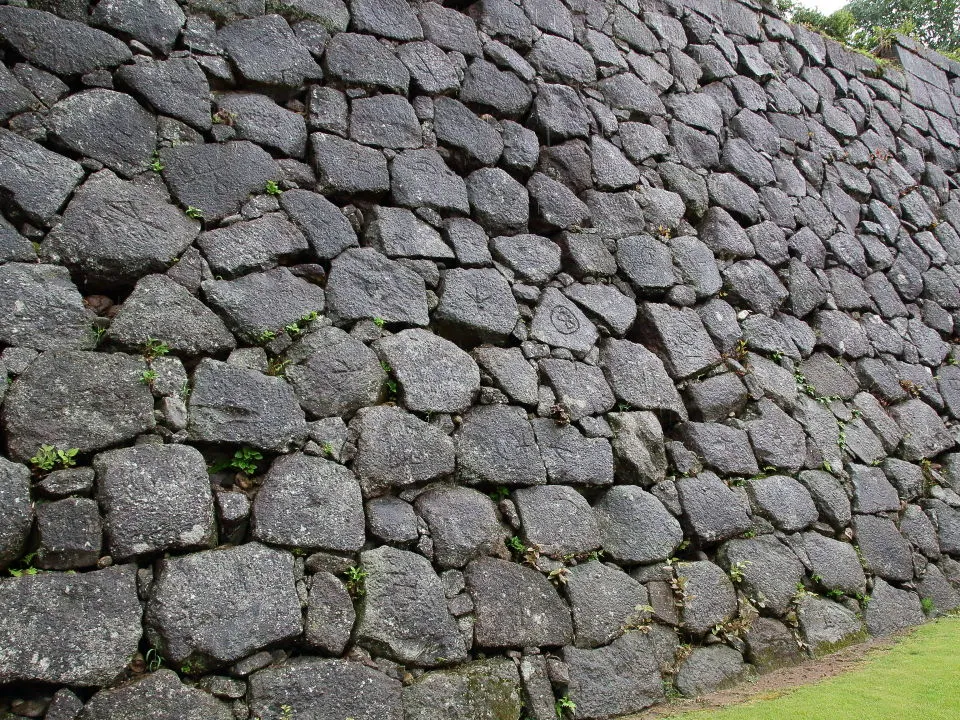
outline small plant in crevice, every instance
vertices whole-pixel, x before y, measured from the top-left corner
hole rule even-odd
[[[165,660],[155,647],[151,647],[146,653],[144,657],[146,668],[149,672],[155,672],[161,668],[165,661]]]
[[[154,338],[148,338],[141,349],[141,354],[144,359],[148,361],[167,355],[170,351],[169,346],[161,340]]]
[[[11,577],[18,578],[24,576],[36,575],[40,572],[37,568],[33,566],[33,562],[38,552],[32,552],[25,555],[16,563],[19,567],[9,567],[8,571]]]
[[[263,330],[259,335],[257,339],[259,345],[265,345],[273,341],[276,337],[276,333],[271,330]]]
[[[565,695],[556,700],[555,706],[555,710],[557,717],[561,720],[565,718],[572,718],[576,710],[576,703],[570,699],[569,695]]]
[[[493,491],[487,494],[490,498],[490,499],[497,503],[501,501],[510,497],[510,490],[508,487],[500,485]]]
[[[276,180],[268,180],[265,185],[265,192],[270,195],[276,196],[281,194],[282,190]]]
[[[364,596],[366,592],[365,583],[368,573],[360,566],[349,566],[345,572],[346,579],[345,586],[351,597],[358,598]]]
[[[148,166],[150,170],[154,172],[159,173],[165,169],[164,163],[163,164],[158,151],[154,151],[151,157],[151,160]]]
[[[247,447],[243,447],[236,451],[232,458],[219,461],[211,464],[208,469],[210,473],[215,473],[230,469],[247,476],[252,476],[257,473],[259,461],[263,460],[263,456],[261,452],[255,449]]]
[[[326,441],[322,446],[321,450],[324,456],[330,459],[335,459],[336,451],[332,443]]]
[[[29,459],[30,463],[34,466],[36,470],[47,472],[52,471],[58,466],[62,468],[68,468],[76,465],[76,457],[79,451],[78,448],[60,449],[55,446],[47,444],[42,444],[35,455]]]
[[[398,394],[398,383],[392,376],[393,369],[387,361],[381,361],[381,368],[387,377],[384,383],[388,391],[388,400],[395,400]]]
[[[932,598],[928,597],[921,598],[921,604],[923,612],[927,615],[931,615],[936,611],[935,604]]]
[[[748,566],[752,565],[752,561],[737,561],[730,566],[729,573],[731,580],[735,583],[739,583],[743,582],[745,578],[745,574],[744,572]]]
[[[154,370],[151,367],[142,371],[140,379],[141,383],[150,386],[152,386],[155,381],[158,377],[158,373]]]
[[[266,374],[275,377],[285,378],[286,367],[291,364],[291,360],[282,360],[278,358],[271,358],[268,363]]]
[[[386,325],[385,319],[381,317],[375,317],[371,320],[375,325],[377,327],[381,329]]]
[[[320,317],[319,311],[311,311],[300,318],[284,326],[284,329],[291,337],[295,338],[305,332],[309,325]]]

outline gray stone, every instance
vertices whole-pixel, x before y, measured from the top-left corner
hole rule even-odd
[[[753,524],[742,499],[713,473],[703,472],[696,476],[679,478],[676,484],[685,517],[694,533],[706,543],[715,543],[734,537],[749,530]]]
[[[450,269],[444,274],[440,299],[434,318],[445,332],[456,339],[471,340],[470,344],[486,341],[495,342],[504,340],[513,330],[519,318],[519,312],[508,282],[499,272],[493,269],[458,269]]]
[[[290,88],[297,88],[303,85],[305,80],[322,77],[322,72],[306,48],[283,19],[277,15],[265,15],[260,17],[235,21],[220,29],[216,37],[240,75],[248,82]]]
[[[93,696],[78,716],[84,720],[131,720],[151,714],[161,717],[176,717],[185,720],[231,720],[233,715],[228,705],[216,699],[208,693],[182,683],[174,671],[163,668],[122,687],[102,690]]]
[[[473,350],[473,354],[482,369],[491,376],[496,385],[515,402],[526,405],[532,405],[538,403],[538,381],[537,372],[524,357],[519,348],[500,348],[489,346],[482,346]]]
[[[802,547],[807,556],[811,573],[817,583],[830,590],[838,590],[852,597],[866,592],[866,578],[855,549],[850,543],[838,541],[810,531],[802,536]]]
[[[499,69],[493,64],[481,59],[475,59],[466,70],[462,87],[459,95],[461,101],[487,108],[506,118],[520,118],[532,102],[532,92],[525,82],[512,71]]]
[[[455,621],[448,611],[441,583],[427,559],[414,553],[387,547],[361,553],[362,565],[367,574],[364,581],[365,591],[359,611],[356,638],[360,645],[399,662],[419,667],[431,667],[448,662],[464,660],[467,656],[466,648]]]
[[[788,476],[774,475],[765,478],[751,479],[747,484],[747,489],[752,501],[759,513],[766,517],[779,529],[789,533],[801,530],[818,520],[818,513],[810,494],[798,481]]]
[[[92,462],[97,475],[97,496],[103,515],[109,554],[119,562],[166,551],[188,550],[212,546],[217,538],[212,494],[205,461],[199,451],[186,445],[141,445],[98,454]]]
[[[586,437],[573,426],[559,424],[552,419],[543,419],[533,420],[533,426],[543,462],[550,482],[561,484],[595,486],[612,484],[614,477],[614,464],[613,453],[609,442],[604,438]]]
[[[360,662],[299,656],[283,664],[256,671],[249,677],[250,714],[264,719],[279,720],[288,706],[293,717],[321,720],[338,720],[342,717],[352,717],[356,720],[402,720],[401,682]]]
[[[546,483],[546,473],[532,428],[524,410],[520,407],[497,405],[475,407],[464,416],[462,424],[454,434],[457,450],[457,476],[460,481],[468,484],[487,483],[491,485],[523,486]]]
[[[599,525],[587,500],[573,488],[553,485],[520,489],[513,492],[513,500],[519,512],[524,536],[528,542],[549,556],[558,557],[587,553],[600,547],[601,542]]]
[[[796,472],[803,466],[806,452],[806,437],[800,424],[794,420],[770,400],[763,398],[757,405],[758,417],[745,423],[758,464],[764,467],[784,468],[791,472]]]
[[[288,350],[286,357],[292,363],[285,368],[285,377],[293,387],[301,406],[310,416],[320,418],[339,416],[349,417],[365,406],[374,405],[381,399],[386,375],[375,353],[365,345],[338,328],[325,327],[309,333]]]
[[[689,236],[682,236],[670,240],[670,246],[674,260],[681,277],[694,288],[698,298],[705,298],[720,292],[723,284],[713,253],[702,241],[695,237]]]
[[[352,102],[350,121],[350,138],[354,141],[373,146],[397,149],[420,147],[422,141],[420,125],[412,107],[406,99],[398,95],[386,94],[368,98],[358,98]]]
[[[390,188],[397,205],[414,209],[424,207],[441,212],[455,212],[468,215],[470,208],[466,183],[446,165],[443,159],[435,150],[425,149],[421,150],[404,150],[390,163],[391,183]]]
[[[620,336],[626,334],[633,324],[637,310],[636,303],[612,285],[594,284],[576,284],[563,289],[564,294],[574,301],[603,324],[613,335]]]
[[[0,580],[0,606],[5,610],[0,616],[0,681],[7,683],[39,682],[87,687],[111,684],[121,675],[136,653],[142,633],[141,621],[142,611],[137,595],[135,565],[123,565],[84,574],[48,573]]]
[[[429,95],[438,95],[458,90],[461,82],[460,72],[457,67],[446,54],[438,46],[431,42],[409,42],[401,45],[397,50],[398,56],[410,74],[414,87]]]
[[[331,461],[297,453],[278,458],[273,462],[254,501],[252,509],[252,536],[258,540],[275,545],[316,550],[350,552],[359,550],[365,542],[363,506],[359,484],[351,471]]]
[[[643,616],[641,607],[647,605],[648,597],[645,588],[638,582],[617,567],[596,561],[590,561],[576,566],[570,570],[566,583],[566,592],[571,606],[574,629],[574,644],[579,648],[592,648],[606,645],[622,635],[628,626],[641,620]]]
[[[67,270],[58,266],[16,263],[8,263],[0,266],[0,341],[9,346],[34,348],[38,350],[59,349],[86,349],[91,347],[94,339],[80,294],[71,280]]]
[[[529,180],[527,186],[536,219],[546,225],[548,229],[564,229],[584,226],[590,218],[589,208],[566,186],[543,173],[537,172]]]
[[[127,355],[73,351],[42,354],[10,386],[3,405],[3,419],[8,451],[12,459],[26,463],[44,443],[62,450],[76,448],[82,453],[100,450],[125,442],[154,427],[153,398],[148,387],[140,379],[146,364]],[[61,388],[70,388],[66,395]]]
[[[916,505],[906,505],[900,521],[900,531],[911,544],[915,548],[928,558],[936,560],[942,557],[936,529],[928,516]]]
[[[54,214],[58,212],[83,177],[83,170],[80,165],[5,129],[0,128],[0,189],[20,211],[33,221],[49,222]],[[0,10],[14,10],[15,8],[4,7]]]
[[[121,180],[107,170],[94,175],[76,192],[64,214],[63,221],[48,234],[41,247],[43,257],[75,269],[89,282],[100,286],[118,283],[131,284],[144,275],[164,271],[174,263],[195,238],[199,229],[198,223],[187,217],[160,193],[152,189]]]
[[[912,551],[910,545],[900,533],[892,521],[886,518],[869,515],[855,515],[853,519],[855,538],[864,559],[864,567],[869,571],[886,579],[897,582],[907,582],[913,578],[913,570]]]
[[[540,284],[548,281],[561,269],[561,249],[556,243],[542,236],[529,234],[522,234],[511,236],[502,236],[494,238],[491,243],[491,248],[495,256],[526,280]]]
[[[260,372],[204,358],[193,374],[193,388],[189,400],[189,420],[188,431],[192,439],[201,442],[225,443],[248,446],[262,450],[282,452],[302,443],[307,434],[306,422],[293,390],[283,379],[264,375]]]
[[[926,572],[918,585],[917,590],[922,599],[929,602],[922,601],[922,605],[932,605],[932,609],[924,612],[929,616],[936,616],[948,613],[960,606],[960,595],[947,579],[938,566],[932,564],[927,566]]]
[[[526,232],[529,216],[529,198],[526,188],[500,168],[482,168],[470,174],[466,180],[466,188],[474,218],[490,235],[508,235]]]
[[[188,661],[195,666],[209,668],[231,663],[268,646],[293,639],[301,634],[303,626],[300,603],[294,585],[294,559],[291,554],[255,543],[247,543],[238,547],[211,550],[159,561],[145,619],[150,637],[158,643],[159,651],[168,661],[179,664]],[[219,608],[215,614],[208,611],[212,607]]]
[[[603,190],[617,190],[637,185],[640,178],[640,172],[634,164],[626,158],[621,150],[610,142],[596,135],[591,138],[591,156],[596,188]]]
[[[429,320],[425,287],[423,279],[413,271],[369,248],[349,249],[333,260],[327,284],[327,292],[331,317],[342,322],[379,318],[389,323],[400,323],[421,326],[427,325]]]
[[[614,407],[615,401],[599,368],[583,363],[558,359],[545,359],[539,363],[544,379],[553,389],[558,400],[571,420],[575,421],[587,416],[605,413]]]
[[[577,137],[588,137],[591,129],[591,115],[574,89],[565,85],[542,84],[538,89],[531,112],[530,121],[544,142],[550,144]]]
[[[277,150],[280,154],[295,158],[303,159],[306,153],[307,135],[306,123],[302,115],[283,108],[265,95],[250,93],[234,93],[222,95],[217,98],[218,111],[227,113],[230,120],[230,125],[234,130],[238,139],[249,140],[265,147]]]
[[[877,578],[874,585],[865,613],[866,624],[871,636],[885,636],[923,623],[925,619],[920,600],[916,593],[896,588]]]
[[[435,563],[443,568],[462,568],[475,558],[505,553],[503,542],[504,532],[498,521],[493,500],[474,489],[436,484],[417,497],[414,506],[418,514],[426,521],[433,542]]]
[[[279,199],[282,208],[306,237],[317,257],[322,260],[333,259],[343,251],[358,244],[356,233],[340,209],[321,195],[307,190],[294,189],[283,192]]]
[[[721,257],[744,258],[751,258],[755,256],[755,249],[747,234],[736,220],[734,220],[726,210],[714,206],[707,211],[699,228],[700,238],[712,252]]]
[[[141,0],[110,0],[99,4],[93,10],[90,19],[91,24],[124,34],[166,54],[172,50],[185,20],[185,16],[175,0],[161,0],[152,4]]]
[[[5,509],[0,521],[0,568],[4,569],[20,557],[33,524],[33,508],[30,495],[30,472],[26,467],[3,458],[0,461],[0,505]]]
[[[382,496],[368,501],[366,505],[367,523],[369,533],[374,537],[384,542],[395,544],[406,544],[414,541],[418,538],[417,517],[411,505],[398,498],[390,496]]]
[[[874,514],[888,512],[897,512],[900,508],[900,499],[896,490],[887,479],[882,469],[873,467],[851,464],[849,470],[854,492],[852,508],[854,512],[862,514]]]
[[[615,562],[630,564],[646,564],[663,561],[672,555],[684,537],[679,523],[655,496],[636,487],[625,485],[614,487],[606,491],[594,507],[599,525],[604,550]]]
[[[746,644],[746,657],[761,673],[782,667],[799,664],[805,658],[792,632],[783,623],[770,618],[758,617],[754,618],[744,637]]]
[[[686,445],[700,456],[706,465],[722,475],[755,475],[760,471],[750,446],[747,433],[734,427],[716,423],[700,423],[688,422],[680,426],[680,432]]]
[[[462,412],[468,408],[479,389],[480,381],[479,369],[473,359],[451,342],[424,330],[415,329],[403,331],[393,336],[380,340],[376,345],[377,352],[390,366],[399,383],[403,402],[408,409],[418,412]]]
[[[903,431],[904,437],[902,446],[903,458],[910,461],[915,461],[934,456],[953,447],[954,442],[936,412],[930,406],[919,399],[912,399],[891,408],[891,415]]]
[[[923,502],[923,506],[927,514],[936,526],[939,543],[943,552],[960,558],[960,511],[939,500],[928,500]]]
[[[738,608],[736,591],[731,581],[720,567],[708,561],[704,560],[695,562],[682,562],[677,564],[675,572],[683,591],[681,612],[683,628],[688,632],[697,635],[702,635],[710,631],[716,626],[725,624],[735,616]]]
[[[593,649],[563,648],[563,658],[569,669],[570,681],[568,685],[570,699],[576,703],[578,716],[585,718],[601,718],[639,711],[661,700],[664,692],[652,638],[639,632],[630,632],[615,640],[609,646]]]
[[[729,540],[721,549],[719,558],[730,574],[731,569],[742,578],[739,582],[743,591],[755,602],[769,611],[781,616],[787,613],[804,573],[804,568],[793,552],[773,535],[765,535],[754,538]]]
[[[646,344],[658,354],[672,377],[679,379],[695,374],[719,362],[720,356],[696,312],[688,308],[676,309],[664,304],[645,303],[640,307],[639,316],[645,322],[641,333]]]
[[[504,143],[500,135],[492,125],[478,117],[460,102],[451,98],[437,97],[434,102],[434,128],[438,141],[459,150],[468,162],[484,165],[495,165],[502,154]]]
[[[0,7],[0,37],[20,54],[30,62],[58,75],[81,75],[115,67],[130,59],[131,53],[124,43],[104,32],[70,20],[61,19],[50,13],[11,6]]]
[[[804,640],[814,655],[826,654],[845,645],[864,638],[863,622],[850,610],[842,605],[820,597],[808,595],[801,598],[798,603],[797,612],[800,630]]]
[[[685,420],[686,411],[674,384],[667,374],[660,359],[641,345],[625,340],[607,339],[601,347],[600,364],[616,398],[636,409],[669,410]]]
[[[749,398],[748,391],[734,373],[722,373],[688,385],[686,391],[690,411],[696,420],[711,422],[719,422],[731,416],[736,416],[744,409]],[[801,437],[801,448],[805,451],[804,437]]]
[[[619,239],[617,246],[617,262],[620,268],[640,293],[663,291],[675,284],[676,280],[671,252],[665,244],[648,235],[634,235]]]
[[[265,150],[247,141],[233,141],[220,144],[183,145],[162,150],[159,156],[164,167],[162,175],[179,204],[185,207],[196,207],[206,221],[217,221],[237,212],[251,193],[263,192],[268,180],[277,180],[280,176],[279,167]]]
[[[416,14],[404,0],[351,0],[350,7],[353,26],[360,31],[397,40],[416,40],[423,38],[423,32]]]
[[[391,258],[402,257],[416,257],[450,259],[454,257],[453,251],[444,244],[439,233],[426,223],[420,220],[408,209],[375,206],[369,214],[365,238],[368,244],[378,251]]]
[[[740,300],[756,312],[771,315],[776,311],[787,297],[788,293],[770,267],[758,260],[743,260],[731,266],[724,271],[724,280],[731,290],[734,298]]]
[[[373,87],[404,94],[408,91],[410,77],[407,69],[392,50],[372,36],[352,33],[339,32],[330,40],[325,53],[325,69],[330,76],[348,86]]]
[[[236,342],[220,318],[178,283],[162,275],[148,275],[141,279],[120,308],[109,328],[107,337],[131,352],[135,352],[148,345],[151,339],[160,339],[172,352],[190,357],[222,354],[236,347]]]
[[[704,694],[728,687],[744,680],[750,675],[750,668],[744,661],[740,653],[728,646],[720,644],[695,649],[679,668],[674,679],[677,690],[686,697],[697,697]]]
[[[472,662],[451,670],[443,670],[427,673],[403,690],[404,717],[408,720],[431,720],[439,710],[448,720],[519,720],[522,708],[520,680],[516,666],[510,659],[492,658]]]
[[[614,413],[607,416],[613,433],[612,443],[615,456],[615,468],[617,479],[622,482],[639,484],[648,487],[663,480],[667,469],[662,428],[655,414],[647,411]]]
[[[569,644],[574,637],[569,608],[545,576],[531,568],[501,560],[487,558],[470,562],[466,571],[467,588],[475,604],[475,642],[481,648],[517,648],[535,646],[560,646]]]
[[[565,348],[582,353],[588,352],[595,344],[599,336],[596,326],[588,319],[576,305],[555,288],[548,288],[542,293],[530,326],[530,337],[555,347]]]
[[[321,133],[313,133],[310,137],[312,152],[312,162],[317,172],[320,188],[337,195],[379,194],[390,190],[390,178],[385,157],[382,152],[332,135]]]
[[[138,57],[137,64],[123,66],[116,71],[116,81],[144,100],[156,111],[184,122],[200,130],[209,130],[212,124],[209,82],[194,58],[177,57],[166,60],[156,60]],[[128,2],[142,2],[142,0],[112,0],[97,6],[97,12],[106,5],[116,6]],[[153,7],[159,7],[163,3],[158,3]],[[138,158],[142,163],[146,158]]]
[[[325,295],[323,289],[295,275],[286,267],[278,267],[264,272],[252,273],[233,280],[205,280],[201,286],[205,299],[224,319],[228,327],[241,339],[251,344],[262,342],[264,330],[279,334],[287,326],[315,313],[323,312],[325,305]],[[262,302],[265,297],[271,298],[270,304]]]

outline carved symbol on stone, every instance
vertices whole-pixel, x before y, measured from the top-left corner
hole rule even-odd
[[[564,335],[569,335],[577,332],[580,328],[580,323],[578,319],[571,310],[566,307],[560,305],[553,308],[550,315],[551,323],[557,331]]]

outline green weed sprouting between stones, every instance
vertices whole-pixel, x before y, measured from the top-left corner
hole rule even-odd
[[[201,209],[194,206],[188,206],[185,211],[186,215],[191,218],[200,220],[203,219],[203,214]]]
[[[568,695],[564,695],[556,701],[555,706],[556,716],[562,720],[565,717],[572,717],[576,709],[576,705],[574,701],[572,701]]]
[[[361,597],[366,594],[365,581],[367,577],[367,572],[360,566],[351,566],[345,571],[346,581],[345,585],[347,590],[352,597],[357,598]]]
[[[265,185],[265,191],[267,194],[276,196],[281,194],[282,192],[277,182],[273,180],[268,180]]]
[[[51,471],[58,465],[63,468],[72,467],[76,465],[76,457],[79,451],[78,448],[73,448],[62,450],[52,445],[42,444],[36,454],[28,460],[39,470],[44,471]]]
[[[141,352],[142,357],[148,361],[169,354],[170,350],[169,346],[161,340],[154,338],[148,338],[147,342],[143,345]]]
[[[235,470],[248,476],[252,476],[256,474],[258,470],[258,462],[264,459],[261,452],[252,448],[245,447],[236,451],[232,458],[219,461],[211,464],[208,469],[210,473],[215,473],[230,469]]]

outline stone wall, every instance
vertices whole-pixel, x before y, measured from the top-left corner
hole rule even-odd
[[[541,720],[606,717],[637,711],[675,693],[692,696],[867,636],[888,634],[960,605],[959,351],[953,344],[960,317],[960,66],[902,39],[889,53],[903,66],[880,65],[754,5],[713,0],[481,0],[472,5],[398,0],[30,0],[0,5],[0,331],[5,459],[0,459],[0,707],[2,717],[311,720]]]

